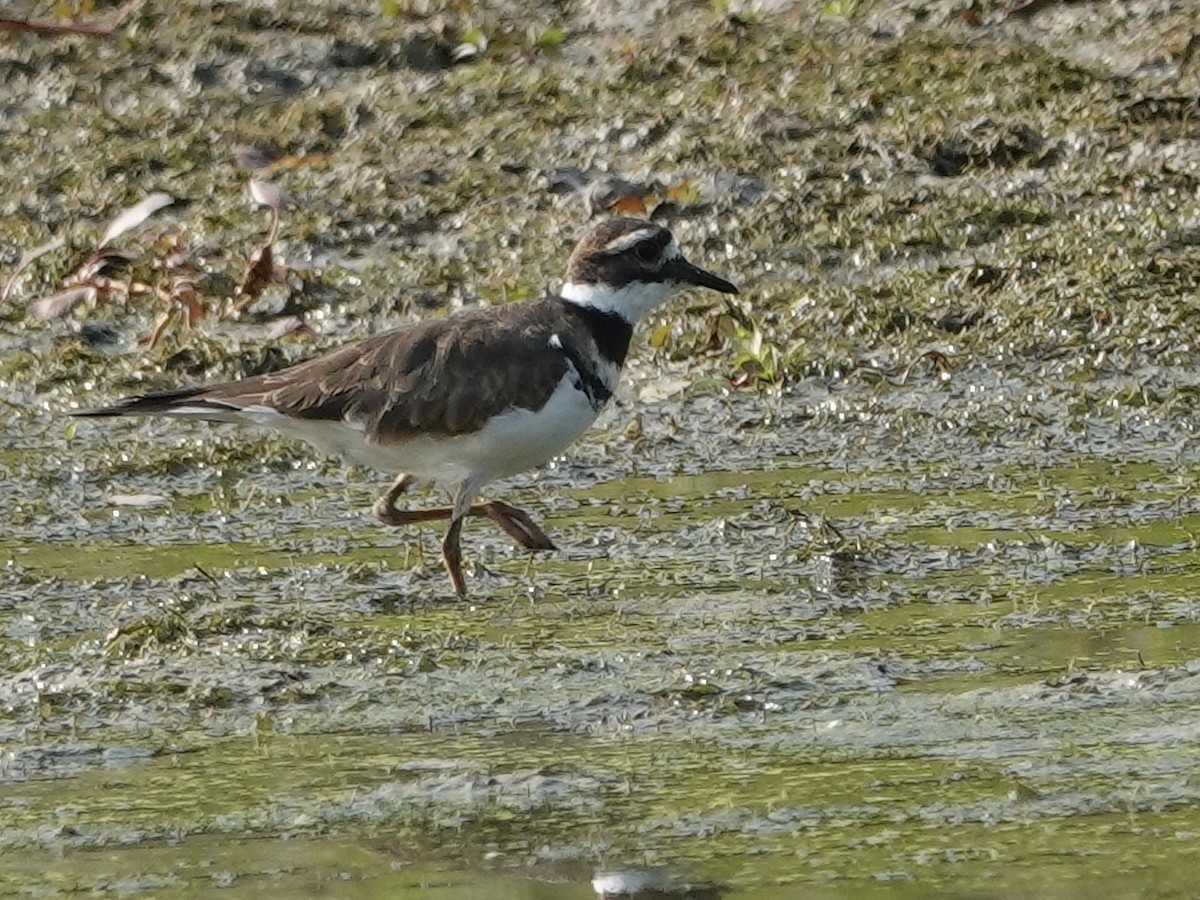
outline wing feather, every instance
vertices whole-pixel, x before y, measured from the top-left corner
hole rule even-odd
[[[264,407],[297,419],[347,421],[360,425],[369,441],[390,444],[420,434],[448,436],[477,431],[491,418],[514,408],[541,410],[568,369],[565,355],[549,338],[574,326],[563,317],[561,302],[546,300],[522,303],[517,307],[490,307],[421,322],[413,326],[364,339],[291,367],[237,381],[129,398],[106,408],[80,411],[75,415],[103,416],[135,414],[159,414],[230,421]]]
[[[422,433],[447,436],[479,430],[487,420],[512,408],[541,409],[566,372],[565,357],[548,343],[555,323],[553,308],[534,303],[525,305],[516,317],[512,308],[485,308],[447,318],[427,320],[408,328],[375,336],[281,371],[204,389],[198,397],[237,406],[267,406],[291,417],[321,420],[348,420],[363,424],[368,439],[386,444]]]

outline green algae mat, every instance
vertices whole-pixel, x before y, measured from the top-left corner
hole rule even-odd
[[[1195,438],[1200,379],[1200,92],[1190,3],[684,3],[322,3],[146,3],[109,38],[0,31],[0,187],[0,765],[0,896],[589,898],[607,884],[690,898],[1190,898],[1200,862],[1200,460]],[[134,392],[261,372],[354,338],[473,304],[515,301],[554,287],[574,240],[605,210],[643,211],[670,225],[691,257],[739,282],[738,298],[682,297],[640,330],[618,402],[566,458],[496,487],[539,519],[561,549],[532,559],[484,522],[467,525],[468,602],[449,595],[433,530],[381,528],[368,509],[389,480],[249,431],[166,422],[74,423],[65,413]],[[283,156],[251,173],[288,190],[264,283],[248,278],[271,219],[248,198],[245,148],[271,145]],[[120,255],[84,265],[118,214],[157,191],[176,201],[109,239]],[[85,21],[113,15],[118,3],[73,6]],[[65,9],[25,2],[12,14],[51,18]]]

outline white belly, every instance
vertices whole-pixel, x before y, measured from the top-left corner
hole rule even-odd
[[[355,423],[296,419],[259,408],[243,412],[257,422],[304,441],[322,451],[393,475],[401,472],[450,488],[470,478],[478,478],[481,484],[544,464],[569,446],[592,424],[598,414],[582,391],[575,388],[569,371],[541,410],[514,409],[488,422],[480,432],[448,437],[421,436],[396,444],[367,443],[363,428]]]

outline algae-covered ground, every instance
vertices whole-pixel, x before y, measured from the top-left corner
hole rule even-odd
[[[862,898],[1191,897],[1200,865],[1200,457],[1194,435],[1200,384],[1200,86],[1193,2],[764,2],[148,3],[106,38],[0,32],[0,282],[34,246],[64,240],[12,278],[0,310],[0,895],[587,898],[598,885],[674,882],[675,896]],[[439,566],[436,531],[383,529],[367,512],[388,479],[231,426],[69,420],[66,412],[136,392],[262,372],[359,336],[474,304],[516,301],[554,287],[574,240],[605,210],[642,208],[672,227],[691,259],[740,283],[737,299],[688,294],[641,325],[619,402],[565,459],[496,488],[542,521],[561,549],[532,559],[477,519],[464,532],[471,600],[456,601]],[[277,146],[285,158],[258,172],[295,196],[272,247],[279,270],[263,292],[237,293],[270,216],[252,205],[234,147]],[[101,272],[76,272],[121,210],[160,190],[178,202],[110,242],[134,257]],[[40,2],[5,10],[46,19],[70,4]],[[118,7],[98,0],[79,9],[100,22]],[[60,290],[83,277],[93,290],[63,302]]]

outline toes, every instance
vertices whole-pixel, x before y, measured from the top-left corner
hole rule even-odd
[[[541,529],[535,527],[532,533],[529,534],[529,539],[522,544],[531,550],[558,550],[553,541],[544,534],[542,534]]]
[[[494,518],[498,525],[515,541],[523,547],[530,550],[552,550],[556,548],[549,538],[531,518],[521,510],[511,507],[494,507]]]

